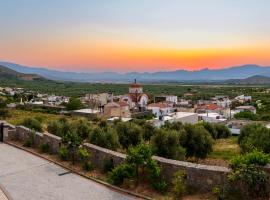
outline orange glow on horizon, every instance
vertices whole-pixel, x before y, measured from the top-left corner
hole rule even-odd
[[[73,43],[64,43],[62,40],[61,44],[57,43],[53,45],[47,44],[40,44],[38,51],[33,51],[34,48],[30,45],[17,50],[17,52],[12,52],[12,56],[8,55],[2,58],[7,58],[11,61],[32,66],[57,67],[57,69],[78,70],[112,71],[149,71],[172,70],[182,69],[195,70],[207,67],[210,68],[219,68],[247,64],[251,64],[270,65],[270,48],[257,46],[245,47],[219,48],[178,49],[157,47],[151,47],[140,45],[135,46],[105,42],[103,43],[78,41]]]

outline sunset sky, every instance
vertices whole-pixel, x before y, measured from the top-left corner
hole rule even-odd
[[[265,0],[0,0],[0,60],[12,62],[24,65],[50,68],[71,71],[160,71],[181,69],[194,70],[205,68],[220,68],[248,64],[270,65],[270,0]]]

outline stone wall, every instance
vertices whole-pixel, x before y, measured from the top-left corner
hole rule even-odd
[[[40,146],[39,145],[48,143],[50,147],[51,152],[54,153],[58,153],[59,148],[61,145],[61,138],[52,134],[48,133],[42,133],[33,131],[23,126],[13,126],[9,124],[5,123],[4,135],[6,135],[6,138],[5,136],[4,141],[13,140],[18,140],[24,143],[26,141],[32,137],[33,141],[33,145],[36,147]]]
[[[91,156],[91,161],[95,167],[100,168],[98,169],[103,169],[104,165],[105,162],[108,161],[113,162],[114,166],[116,166],[123,162],[125,160],[126,156],[127,155],[117,152],[104,148],[88,143],[86,143],[82,146],[87,149]]]
[[[173,177],[174,173],[180,170],[184,170],[187,174],[187,183],[199,189],[206,190],[210,191],[215,186],[222,184],[226,178],[226,177],[230,169],[224,167],[204,165],[162,158],[155,156],[153,158],[158,162],[161,168],[163,177],[169,181],[171,181]],[[99,169],[103,169],[104,163],[105,161],[109,161],[113,162],[115,166],[119,165],[121,163],[126,159],[126,155],[121,153],[106,149],[89,143],[86,143],[82,146],[90,152],[92,164]],[[61,144],[61,138],[51,134],[47,133],[36,133],[34,139],[35,147],[42,143],[49,143],[53,153],[57,153]],[[6,133],[7,135],[6,140],[12,140],[14,139],[24,141],[30,136],[31,132],[29,129],[21,126],[14,127],[6,125],[7,126]],[[270,175],[270,166],[265,167],[265,171]]]

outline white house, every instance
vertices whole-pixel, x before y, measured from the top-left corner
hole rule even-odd
[[[236,100],[243,103],[246,102],[251,102],[252,98],[251,96],[240,95],[236,97],[235,96],[235,100]]]
[[[156,96],[155,99],[157,102],[170,102],[174,104],[177,104],[178,102],[178,97],[174,95],[165,95],[161,96]]]
[[[147,109],[152,111],[152,112],[157,118],[167,115],[173,111],[173,109],[172,105],[171,105],[167,103],[152,103],[147,106]]]
[[[197,113],[187,112],[173,112],[175,113],[171,113],[165,116],[161,119],[156,119],[150,120],[150,121],[154,126],[159,127],[165,124],[165,122],[172,122],[170,123],[177,122],[182,122],[183,124],[187,123],[191,124],[195,124],[198,123],[198,115]]]
[[[202,114],[198,114],[199,118],[199,120],[203,120],[204,122],[217,123],[224,122],[228,120],[221,115],[217,113],[200,113]]]

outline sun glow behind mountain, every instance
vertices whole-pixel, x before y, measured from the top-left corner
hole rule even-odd
[[[245,0],[197,1],[193,0],[184,2],[175,0],[168,1],[154,0],[145,1],[103,0],[84,1],[56,0],[53,4],[50,0],[38,2],[33,0],[21,1],[17,0],[0,2],[1,2],[0,14],[1,34],[0,46],[5,47],[0,49],[0,60],[6,60],[33,66],[43,66],[65,70],[94,71],[154,71],[184,69],[193,70],[207,67],[212,68],[220,68],[251,63],[263,65],[270,65],[270,28],[268,24],[270,20],[270,14],[268,10],[270,2],[266,0],[259,1]]]

